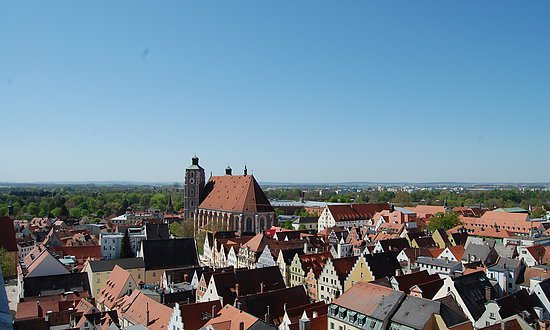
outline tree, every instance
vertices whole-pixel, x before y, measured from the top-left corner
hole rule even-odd
[[[54,208],[51,212],[52,215],[57,218],[58,217],[59,217],[61,213],[61,208],[59,207],[55,207],[57,208]]]
[[[69,216],[69,211],[65,205],[64,203],[63,205],[61,205],[59,217],[63,219],[67,219]]]
[[[121,245],[120,258],[129,258],[134,257],[134,253],[132,249],[128,230],[126,230],[124,235],[122,239]]]
[[[531,218],[535,219],[546,218],[546,210],[542,207],[538,207],[540,208],[536,208],[532,213],[531,211]]]
[[[446,213],[438,212],[435,216],[431,218],[428,226],[429,230],[433,232],[438,229],[448,230],[457,226],[461,224],[461,222],[458,214],[453,212]]]
[[[130,205],[128,200],[126,199],[124,199],[117,213],[117,215],[121,215],[126,213],[127,210]]]
[[[0,262],[3,276],[5,277],[13,275],[15,272],[15,264],[14,260],[12,256],[6,249],[2,248],[0,248]]]
[[[291,225],[293,224],[291,220],[286,220],[282,225],[281,223],[281,228],[288,229],[294,230],[293,229],[295,228]]]
[[[170,226],[170,231],[174,236],[181,237],[193,237],[194,235],[194,229],[193,220],[189,219],[185,220],[180,223],[176,222],[173,222]]]

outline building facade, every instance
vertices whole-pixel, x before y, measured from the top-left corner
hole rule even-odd
[[[185,173],[184,192],[184,219],[193,219],[195,213],[200,203],[200,199],[203,193],[205,185],[205,173],[203,168],[199,164],[199,159],[196,155],[192,159],[192,164],[187,168]]]

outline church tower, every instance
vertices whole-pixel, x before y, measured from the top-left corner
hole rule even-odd
[[[194,214],[198,207],[200,203],[200,199],[203,193],[205,185],[205,173],[203,168],[199,164],[199,159],[196,155],[192,159],[192,164],[186,170],[185,176],[184,191],[184,215],[185,219],[193,219]]]

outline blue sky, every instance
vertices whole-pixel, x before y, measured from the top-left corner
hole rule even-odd
[[[180,181],[195,152],[208,172],[221,175],[228,163],[239,173],[246,162],[259,181],[310,182],[377,181],[496,181],[517,182],[550,181],[550,1],[295,1],[0,1],[0,155],[0,181],[119,180]]]

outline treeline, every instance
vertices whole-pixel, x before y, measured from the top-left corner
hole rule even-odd
[[[57,217],[62,216],[70,218],[84,218],[84,220],[96,221],[106,216],[123,214],[129,206],[134,210],[140,210],[157,209],[165,212],[169,199],[171,195],[174,211],[183,208],[183,191],[172,187],[142,187],[138,186],[128,187],[105,187],[73,185],[75,186],[0,188],[0,215],[8,215],[8,205],[12,205],[17,219],[29,219],[33,217]]]
[[[335,190],[322,190],[322,193],[318,190],[305,190],[305,200],[332,202],[352,203],[373,203],[388,202],[400,206],[416,205],[420,204],[439,205],[443,205],[446,199],[449,207],[464,206],[481,206],[490,208],[507,207],[521,207],[528,210],[529,206],[534,208],[543,207],[548,211],[550,202],[550,191],[538,190],[525,190],[517,189],[495,190],[466,190],[461,192],[445,190],[420,190],[412,192],[402,191],[397,192],[385,190],[379,191],[374,189],[357,192],[340,192],[337,194]],[[299,200],[301,190],[297,189],[271,189],[266,191],[267,197],[271,199],[288,200]]]
[[[178,211],[183,208],[183,191],[174,186],[157,187],[147,186],[106,186],[84,185],[66,185],[68,186],[18,187],[0,187],[0,216],[8,215],[8,206],[12,204],[17,219],[29,219],[33,217],[54,217],[83,218],[90,221],[97,221],[105,216],[123,214],[129,206],[136,211],[152,209],[166,210],[171,195],[174,210]],[[317,189],[305,190],[305,200],[351,203],[371,203],[388,202],[398,206],[415,205],[419,204],[442,205],[446,199],[448,206],[481,206],[491,208],[503,207],[542,208],[549,211],[550,199],[550,191],[513,189],[501,190],[467,190],[458,192],[445,190],[421,190],[412,192],[365,189],[358,191],[337,192],[333,190],[323,190],[321,195]],[[264,190],[268,198],[283,200],[298,200],[302,191],[298,189],[272,189]]]

